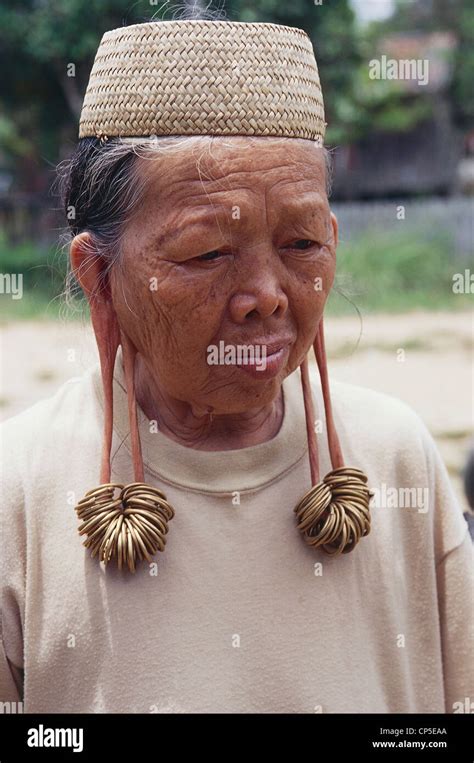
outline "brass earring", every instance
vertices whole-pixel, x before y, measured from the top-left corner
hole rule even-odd
[[[318,452],[316,434],[314,428],[315,419],[308,368],[308,357],[305,358],[300,368],[305,411],[311,479],[312,487],[294,509],[298,522],[297,526],[308,544],[315,548],[321,546],[326,553],[336,556],[351,551],[361,538],[369,534],[371,522],[369,503],[374,494],[367,487],[367,476],[359,469],[345,466],[332,414],[324,339],[323,319],[321,319],[315,341],[313,346],[320,375],[324,404],[329,452],[331,460],[332,470],[320,481]]]
[[[130,572],[135,572],[137,562],[146,559],[149,563],[158,551],[164,551],[169,520],[173,518],[175,512],[162,491],[144,483],[144,472],[137,418],[134,378],[135,349],[129,339],[115,328],[111,326],[108,343],[98,343],[104,392],[105,414],[101,469],[101,485],[87,492],[84,498],[75,507],[78,517],[82,522],[78,529],[80,535],[88,536],[83,546],[90,548],[92,558],[96,555],[106,566],[112,558],[116,559],[119,571],[127,565]],[[134,476],[135,482],[126,485],[110,482],[111,470],[110,462],[113,428],[113,372],[119,341],[122,346],[129,415]]]

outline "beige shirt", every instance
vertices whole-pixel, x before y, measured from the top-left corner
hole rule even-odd
[[[468,528],[433,440],[415,412],[396,399],[351,385],[331,383],[336,425],[347,464],[364,469],[376,494],[371,531],[351,553],[335,558],[307,546],[297,529],[293,508],[310,487],[303,403],[298,371],[284,381],[285,416],[279,433],[269,442],[235,451],[208,452],[182,447],[165,436],[138,410],[147,482],[160,486],[175,509],[165,551],[156,555],[156,564],[142,563],[135,575],[111,565],[105,570],[82,544],[74,504],[99,482],[103,411],[99,366],[62,386],[57,393],[4,423],[0,429],[2,474],[0,584],[1,603],[0,702],[23,703],[23,712],[259,712],[342,713],[463,712],[474,695],[473,662],[473,554]],[[120,353],[116,365],[112,480],[133,481],[125,388]],[[318,438],[322,475],[330,470],[324,427]],[[319,380],[312,370],[312,381],[318,415],[324,420]]]

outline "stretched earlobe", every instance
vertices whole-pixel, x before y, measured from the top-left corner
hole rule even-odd
[[[99,298],[90,300],[91,316],[99,352],[104,398],[104,426],[99,487],[89,490],[75,508],[78,517],[82,522],[78,529],[79,534],[88,536],[83,546],[90,548],[92,558],[96,555],[107,565],[111,558],[116,558],[119,571],[126,565],[131,572],[135,572],[137,562],[146,559],[149,563],[156,551],[164,551],[169,520],[173,518],[175,512],[162,491],[143,482],[144,472],[137,418],[137,407],[135,394],[134,369],[136,350],[126,335],[119,328],[116,316],[111,302]],[[127,485],[120,483],[111,483],[111,465],[110,460],[113,431],[113,380],[116,355],[120,343],[122,343],[130,425],[133,465],[135,482]]]
[[[315,416],[309,376],[308,359],[306,355],[300,368],[303,396],[305,411],[305,417],[307,433],[309,461],[310,465],[311,481],[312,485],[316,485],[319,481],[319,463],[317,441],[316,433],[314,428],[315,422]]]
[[[324,339],[323,319],[321,318],[316,338],[313,346],[320,375],[325,412],[328,446],[333,470],[320,481],[318,451],[314,425],[315,421],[308,367],[307,356],[301,365],[301,375],[305,412],[312,487],[294,509],[298,522],[298,527],[308,544],[315,548],[320,546],[328,554],[337,555],[351,551],[361,538],[370,533],[370,517],[369,504],[373,493],[367,488],[367,477],[361,470],[344,466],[343,456],[334,423],[330,395]]]
[[[104,399],[104,425],[100,477],[101,484],[109,483],[111,471],[110,460],[113,430],[113,377],[116,357],[120,341],[120,334],[116,316],[111,304],[96,298],[91,298],[90,303],[91,319],[98,348],[101,370]]]
[[[338,436],[334,424],[330,394],[324,336],[323,318],[321,318],[313,347],[317,363],[320,376],[325,412],[327,432],[328,444],[332,468],[335,469],[341,468],[344,464],[343,458]]]
[[[120,333],[124,364],[124,370],[127,393],[130,431],[134,478],[136,482],[142,483],[144,479],[144,471],[140,439],[137,418],[137,407],[135,389],[135,376],[134,372],[135,368],[136,349],[131,341],[122,330]]]

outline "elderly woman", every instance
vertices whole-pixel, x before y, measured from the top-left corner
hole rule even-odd
[[[328,384],[322,315],[334,279],[338,226],[328,204],[323,102],[312,45],[303,30],[270,24],[196,20],[139,24],[105,33],[98,50],[83,107],[78,145],[65,178],[65,206],[73,235],[70,251],[72,269],[88,300],[101,363],[3,426],[4,484],[2,502],[0,700],[23,703],[25,712],[339,712],[376,713],[461,712],[474,692],[468,647],[472,621],[472,549],[466,524],[433,441],[417,415],[396,399],[351,385]],[[314,346],[319,374],[309,357]]]

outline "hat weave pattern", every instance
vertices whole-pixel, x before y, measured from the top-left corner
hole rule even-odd
[[[103,36],[95,58],[83,104],[78,137],[145,137],[163,135],[243,135],[297,137],[314,140],[322,146],[325,132],[324,107],[318,71],[311,40],[303,30],[278,24],[219,21],[179,20],[137,24],[108,31]]]

